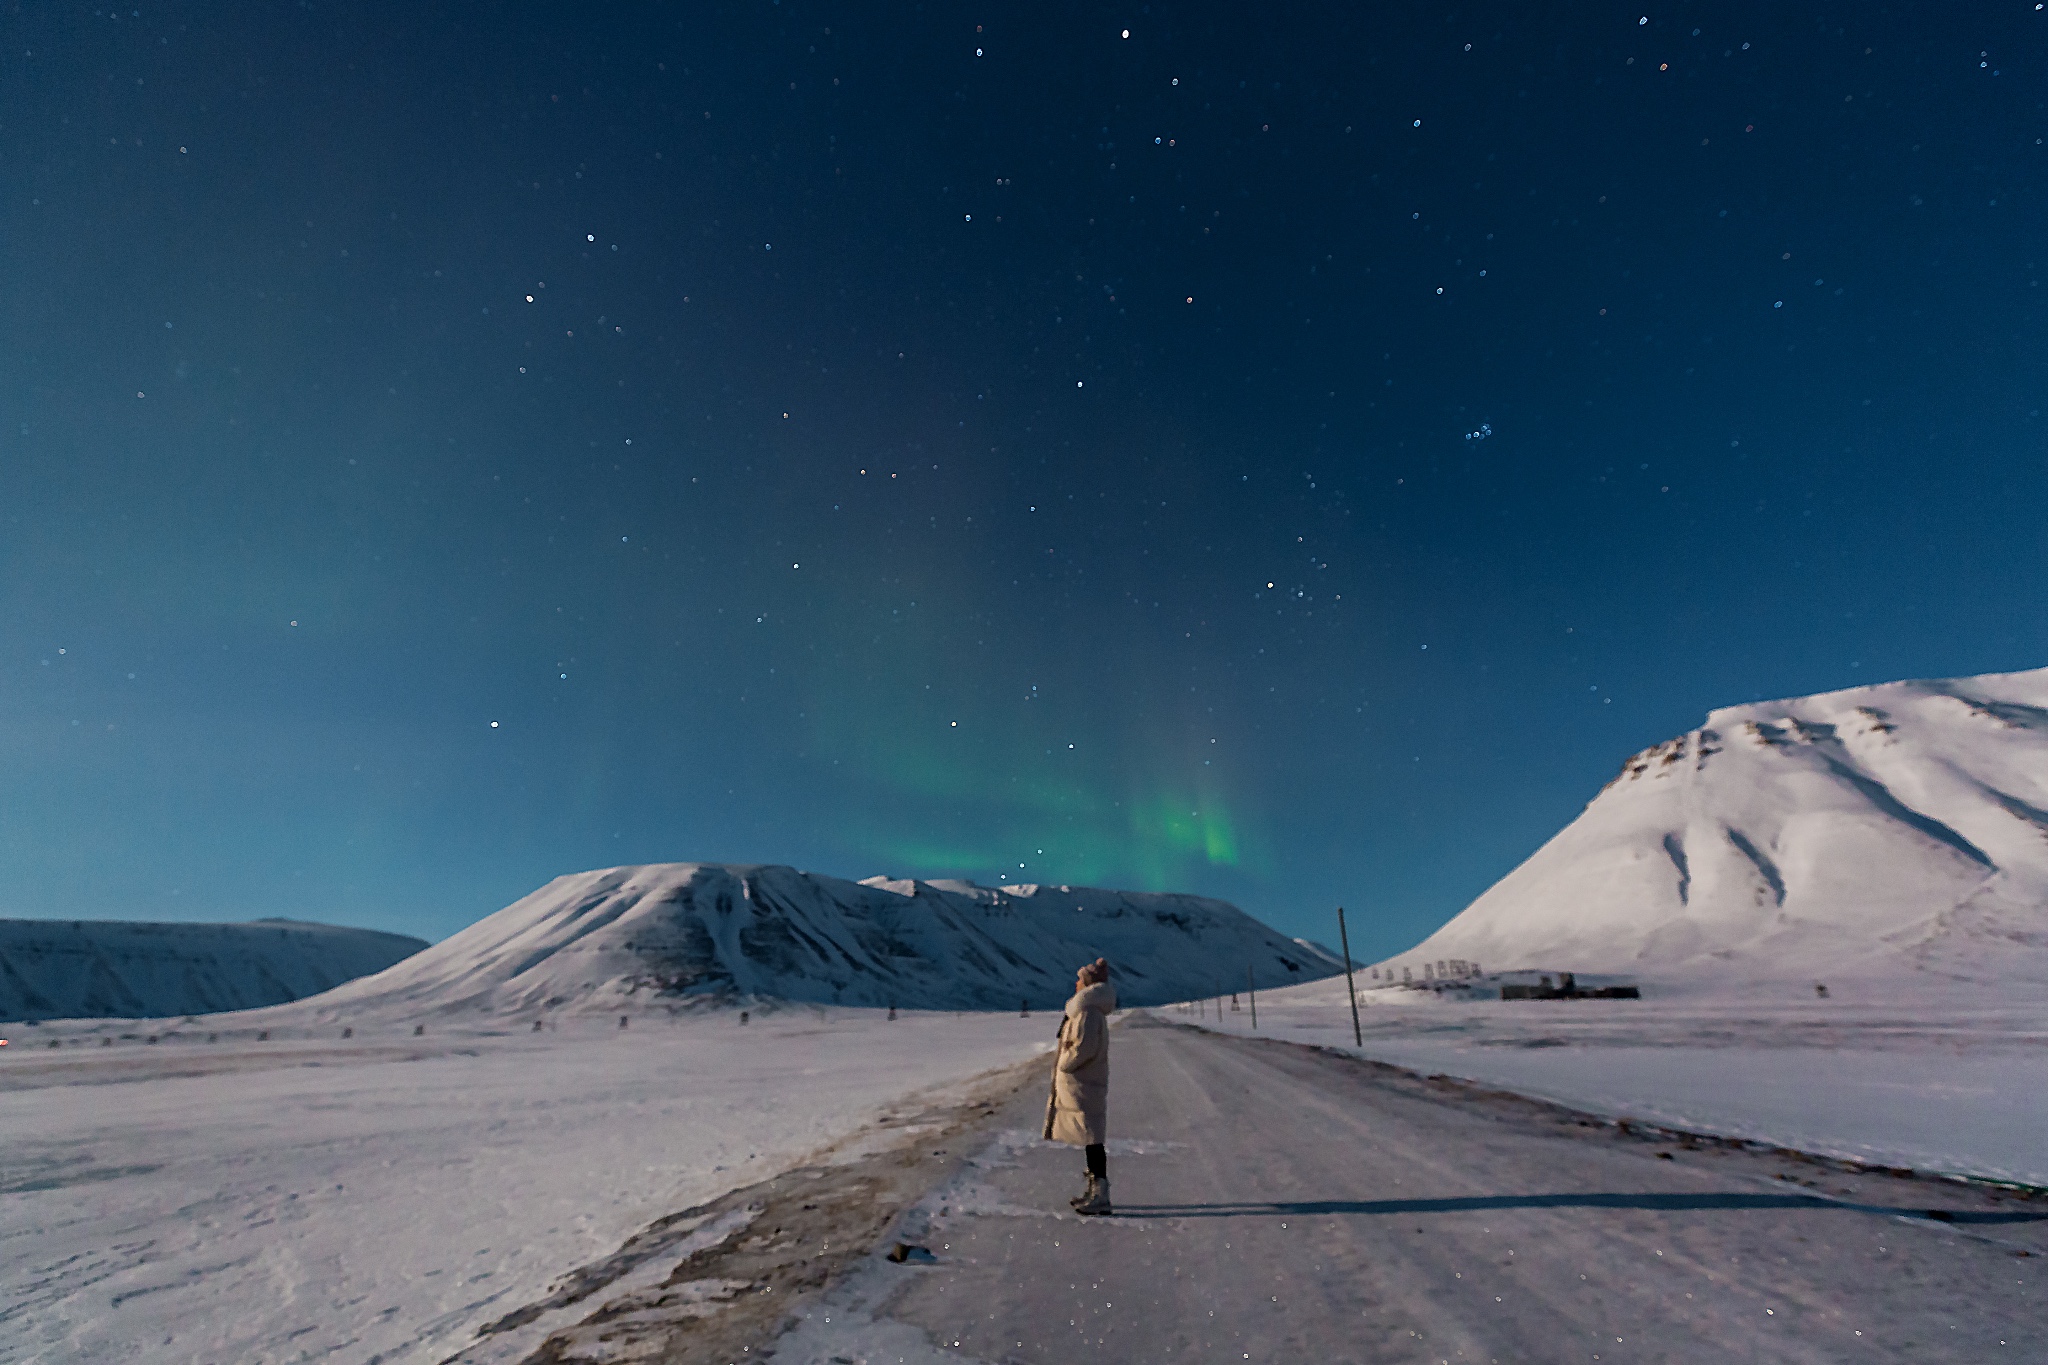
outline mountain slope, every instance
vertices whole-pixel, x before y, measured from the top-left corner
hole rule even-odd
[[[427,946],[423,940],[381,932],[283,920],[222,924],[0,919],[0,1020],[108,1017],[165,1017],[243,1009],[293,1001],[382,970]]]
[[[1075,968],[1099,955],[1109,958],[1125,1003],[1152,1003],[1241,988],[1250,967],[1262,987],[1316,979],[1341,967],[1219,901],[1192,896],[1022,885],[992,889],[955,881],[846,881],[775,866],[678,863],[613,868],[565,876],[380,975],[354,982],[312,1003],[322,1013],[480,1009],[503,1012],[583,1009],[598,1011],[753,997],[912,1008],[1047,1008],[1070,995]]]
[[[1716,710],[1702,728],[1636,754],[1576,820],[1430,938],[1382,967],[1420,978],[1440,962],[1475,962],[1487,970],[1541,968],[1672,976],[1814,977],[1927,973],[1952,979],[2048,981],[2048,669],[1962,679],[1902,682]]]

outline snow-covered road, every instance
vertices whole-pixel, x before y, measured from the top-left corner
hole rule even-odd
[[[399,1361],[525,1360],[546,1335],[580,1330],[602,1359],[638,1359],[608,1324],[636,1320],[673,1360],[733,1336],[787,1365],[1053,1361],[1986,1361],[2036,1358],[2048,1318],[2035,1273],[2048,1253],[2048,1202],[1950,1182],[1869,1174],[1729,1143],[1653,1141],[1549,1103],[1416,1076],[1347,1055],[1132,1015],[1113,1035],[1112,1172],[1118,1216],[1082,1221],[1064,1207],[1079,1182],[1079,1153],[1038,1141],[1044,1063],[1023,1083],[987,1076],[1046,1048],[1048,1017],[789,1010],[741,1027],[723,1012],[670,1024],[567,1021],[560,1033],[429,1038],[370,1036],[45,1048],[0,1062],[0,1361]],[[709,1198],[704,1218],[674,1227],[677,1246],[512,1332],[478,1337],[483,1325],[513,1321],[650,1229]],[[929,1246],[936,1261],[890,1264],[879,1253],[898,1239]],[[836,1143],[822,1167],[788,1168]]]
[[[2048,1204],[1946,1182],[1862,1174],[1729,1146],[1686,1147],[1624,1135],[1540,1102],[1497,1096],[1299,1047],[1154,1025],[1138,1018],[1114,1034],[1111,1171],[1118,1216],[1084,1221],[1063,1211],[1079,1182],[1079,1153],[1033,1140],[1040,1094],[1027,1084],[998,1121],[998,1136],[902,1220],[938,1257],[932,1266],[870,1264],[777,1344],[776,1362],[1287,1361],[1457,1362],[1982,1361],[2037,1359],[2048,1318],[2038,1272],[2048,1248]]]

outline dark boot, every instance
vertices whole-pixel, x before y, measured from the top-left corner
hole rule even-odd
[[[1089,1193],[1084,1201],[1075,1205],[1075,1213],[1086,1216],[1105,1215],[1112,1213],[1110,1194],[1110,1183],[1106,1178],[1098,1179],[1091,1176]]]
[[[1070,1206],[1077,1209],[1095,1199],[1097,1187],[1097,1177],[1090,1171],[1086,1177],[1086,1187],[1083,1193],[1069,1199]]]

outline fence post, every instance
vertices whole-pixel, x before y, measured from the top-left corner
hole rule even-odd
[[[1362,1031],[1360,1026],[1352,968],[1352,961],[1348,946],[1348,936],[1345,925],[1344,909],[1340,905],[1337,910],[1340,932],[1340,946],[1343,954],[1346,979],[1354,1028],[1355,1045],[1362,1047]]]

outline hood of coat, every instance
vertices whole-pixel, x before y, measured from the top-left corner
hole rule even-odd
[[[1071,1016],[1090,1009],[1098,1011],[1106,1015],[1116,1009],[1116,995],[1113,987],[1108,982],[1098,982],[1081,989],[1067,1002],[1065,1013]]]

